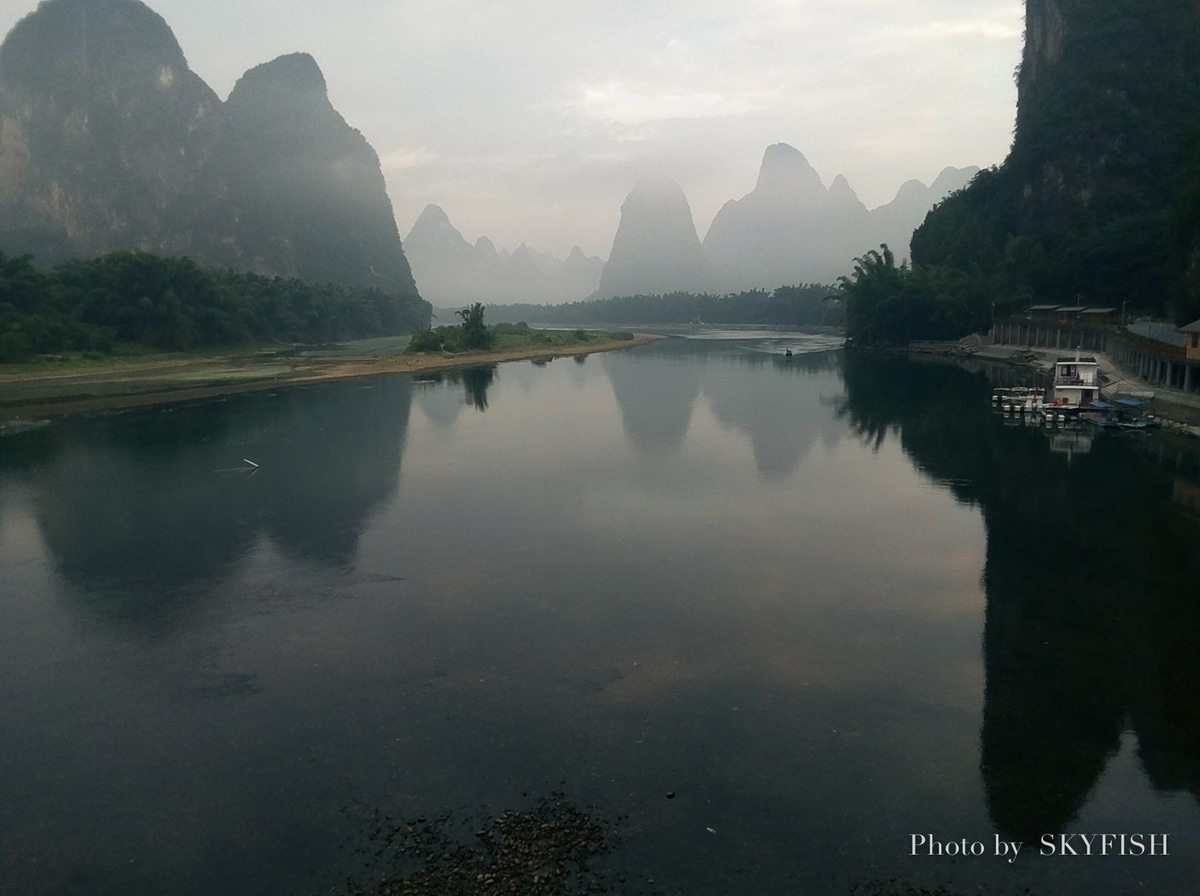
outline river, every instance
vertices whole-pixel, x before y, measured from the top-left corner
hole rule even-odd
[[[333,893],[383,866],[362,860],[373,818],[490,817],[555,793],[607,821],[620,840],[602,862],[628,892],[701,895],[881,892],[879,881],[1005,894],[1191,894],[1200,875],[1200,470],[1193,446],[1162,436],[1047,434],[993,415],[986,376],[949,367],[843,354],[828,334],[698,329],[639,349],[419,377],[395,376],[301,387],[182,406],[76,418],[0,438],[0,893],[144,896]]]

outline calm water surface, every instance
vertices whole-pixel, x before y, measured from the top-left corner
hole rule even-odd
[[[605,860],[668,894],[837,894],[873,878],[1043,894],[1192,894],[1200,872],[1200,474],[1191,448],[1158,438],[1047,436],[993,417],[983,374],[841,355],[826,336],[747,331],[698,333],[630,351],[420,378],[394,377],[236,397],[200,405],[74,420],[0,440],[0,894],[311,894],[333,892],[355,869],[354,841],[373,809],[400,816],[526,807],[555,789],[619,826],[623,845]],[[1040,837],[1068,833],[1168,836],[1168,856],[1037,856]],[[986,847],[980,857],[913,855],[913,835]],[[996,838],[1026,844],[1014,863],[995,855]]]

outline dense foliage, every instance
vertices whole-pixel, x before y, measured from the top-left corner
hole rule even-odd
[[[35,267],[30,257],[10,258],[0,252],[0,361],[22,360],[37,354],[71,351],[111,351],[116,344],[127,343],[162,350],[178,350],[266,342],[316,343],[406,332],[428,325],[432,307],[414,295],[392,295],[370,288],[333,284],[315,284],[239,272],[204,270],[189,259],[160,257],[142,253],[120,252],[84,261],[67,262],[47,271]]]
[[[856,259],[853,275],[840,278],[838,290],[845,307],[845,327],[851,344],[869,346],[892,344],[904,345],[914,340],[950,340],[986,328],[992,312],[990,296],[960,271],[945,267],[909,267],[906,262],[897,266],[892,252],[885,244]]]
[[[458,352],[472,350],[488,350],[494,346],[496,335],[495,330],[484,323],[484,304],[477,302],[470,306],[455,313],[462,319],[461,325],[422,329],[414,333],[407,350],[412,353],[435,352]]]
[[[1194,266],[1200,239],[1200,178],[1187,172],[1187,148],[1200,124],[1200,16],[1191,0],[1168,0],[1148,5],[1140,0],[1102,0],[1051,4],[1041,0],[1027,0],[1027,42],[1018,78],[1017,126],[1011,153],[1002,167],[981,172],[968,187],[935,207],[911,240],[914,269],[935,264],[960,271],[970,291],[988,290],[996,296],[997,312],[1052,302],[1120,307],[1124,301],[1141,312],[1170,313],[1181,323],[1200,308],[1196,283],[1186,290],[1181,273]]]
[[[1171,230],[1171,279],[1177,286],[1172,307],[1173,316],[1177,324],[1183,325],[1200,319],[1200,140],[1196,140],[1191,145],[1180,194],[1175,204]]]
[[[484,323],[484,307],[482,303],[477,302],[472,305],[457,312],[462,320],[461,327],[461,338],[465,348],[485,350],[491,348],[494,342],[494,335]]]
[[[609,324],[638,325],[665,325],[701,322],[713,324],[810,325],[840,326],[842,320],[840,307],[827,301],[831,287],[820,284],[781,287],[769,292],[756,290],[735,294],[719,295],[678,292],[663,294],[625,296],[582,301],[557,305],[521,305],[491,306],[494,317],[508,321],[531,320],[547,324],[580,325]]]
[[[588,343],[602,336],[579,329],[572,331],[552,331],[532,329],[526,322],[504,322],[488,326],[483,323],[484,305],[477,303],[455,313],[463,319],[460,325],[425,329],[414,333],[406,350],[411,353],[440,352],[454,353],[475,350],[487,351],[492,349],[503,350],[519,348],[570,347]],[[632,339],[632,334],[609,333],[602,337],[610,339]]]

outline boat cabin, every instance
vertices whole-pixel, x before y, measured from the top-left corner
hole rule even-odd
[[[1056,406],[1071,408],[1087,407],[1100,397],[1099,365],[1094,357],[1076,357],[1070,358],[1060,358],[1055,362],[1052,392],[1052,403]]]

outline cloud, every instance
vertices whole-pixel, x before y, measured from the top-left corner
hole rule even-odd
[[[612,82],[605,84],[578,87],[575,99],[566,103],[564,108],[567,112],[589,119],[626,125],[637,125],[652,121],[676,119],[719,118],[741,115],[761,108],[769,93],[765,91],[736,93],[717,90],[686,90],[670,84],[665,85],[653,82]]]

